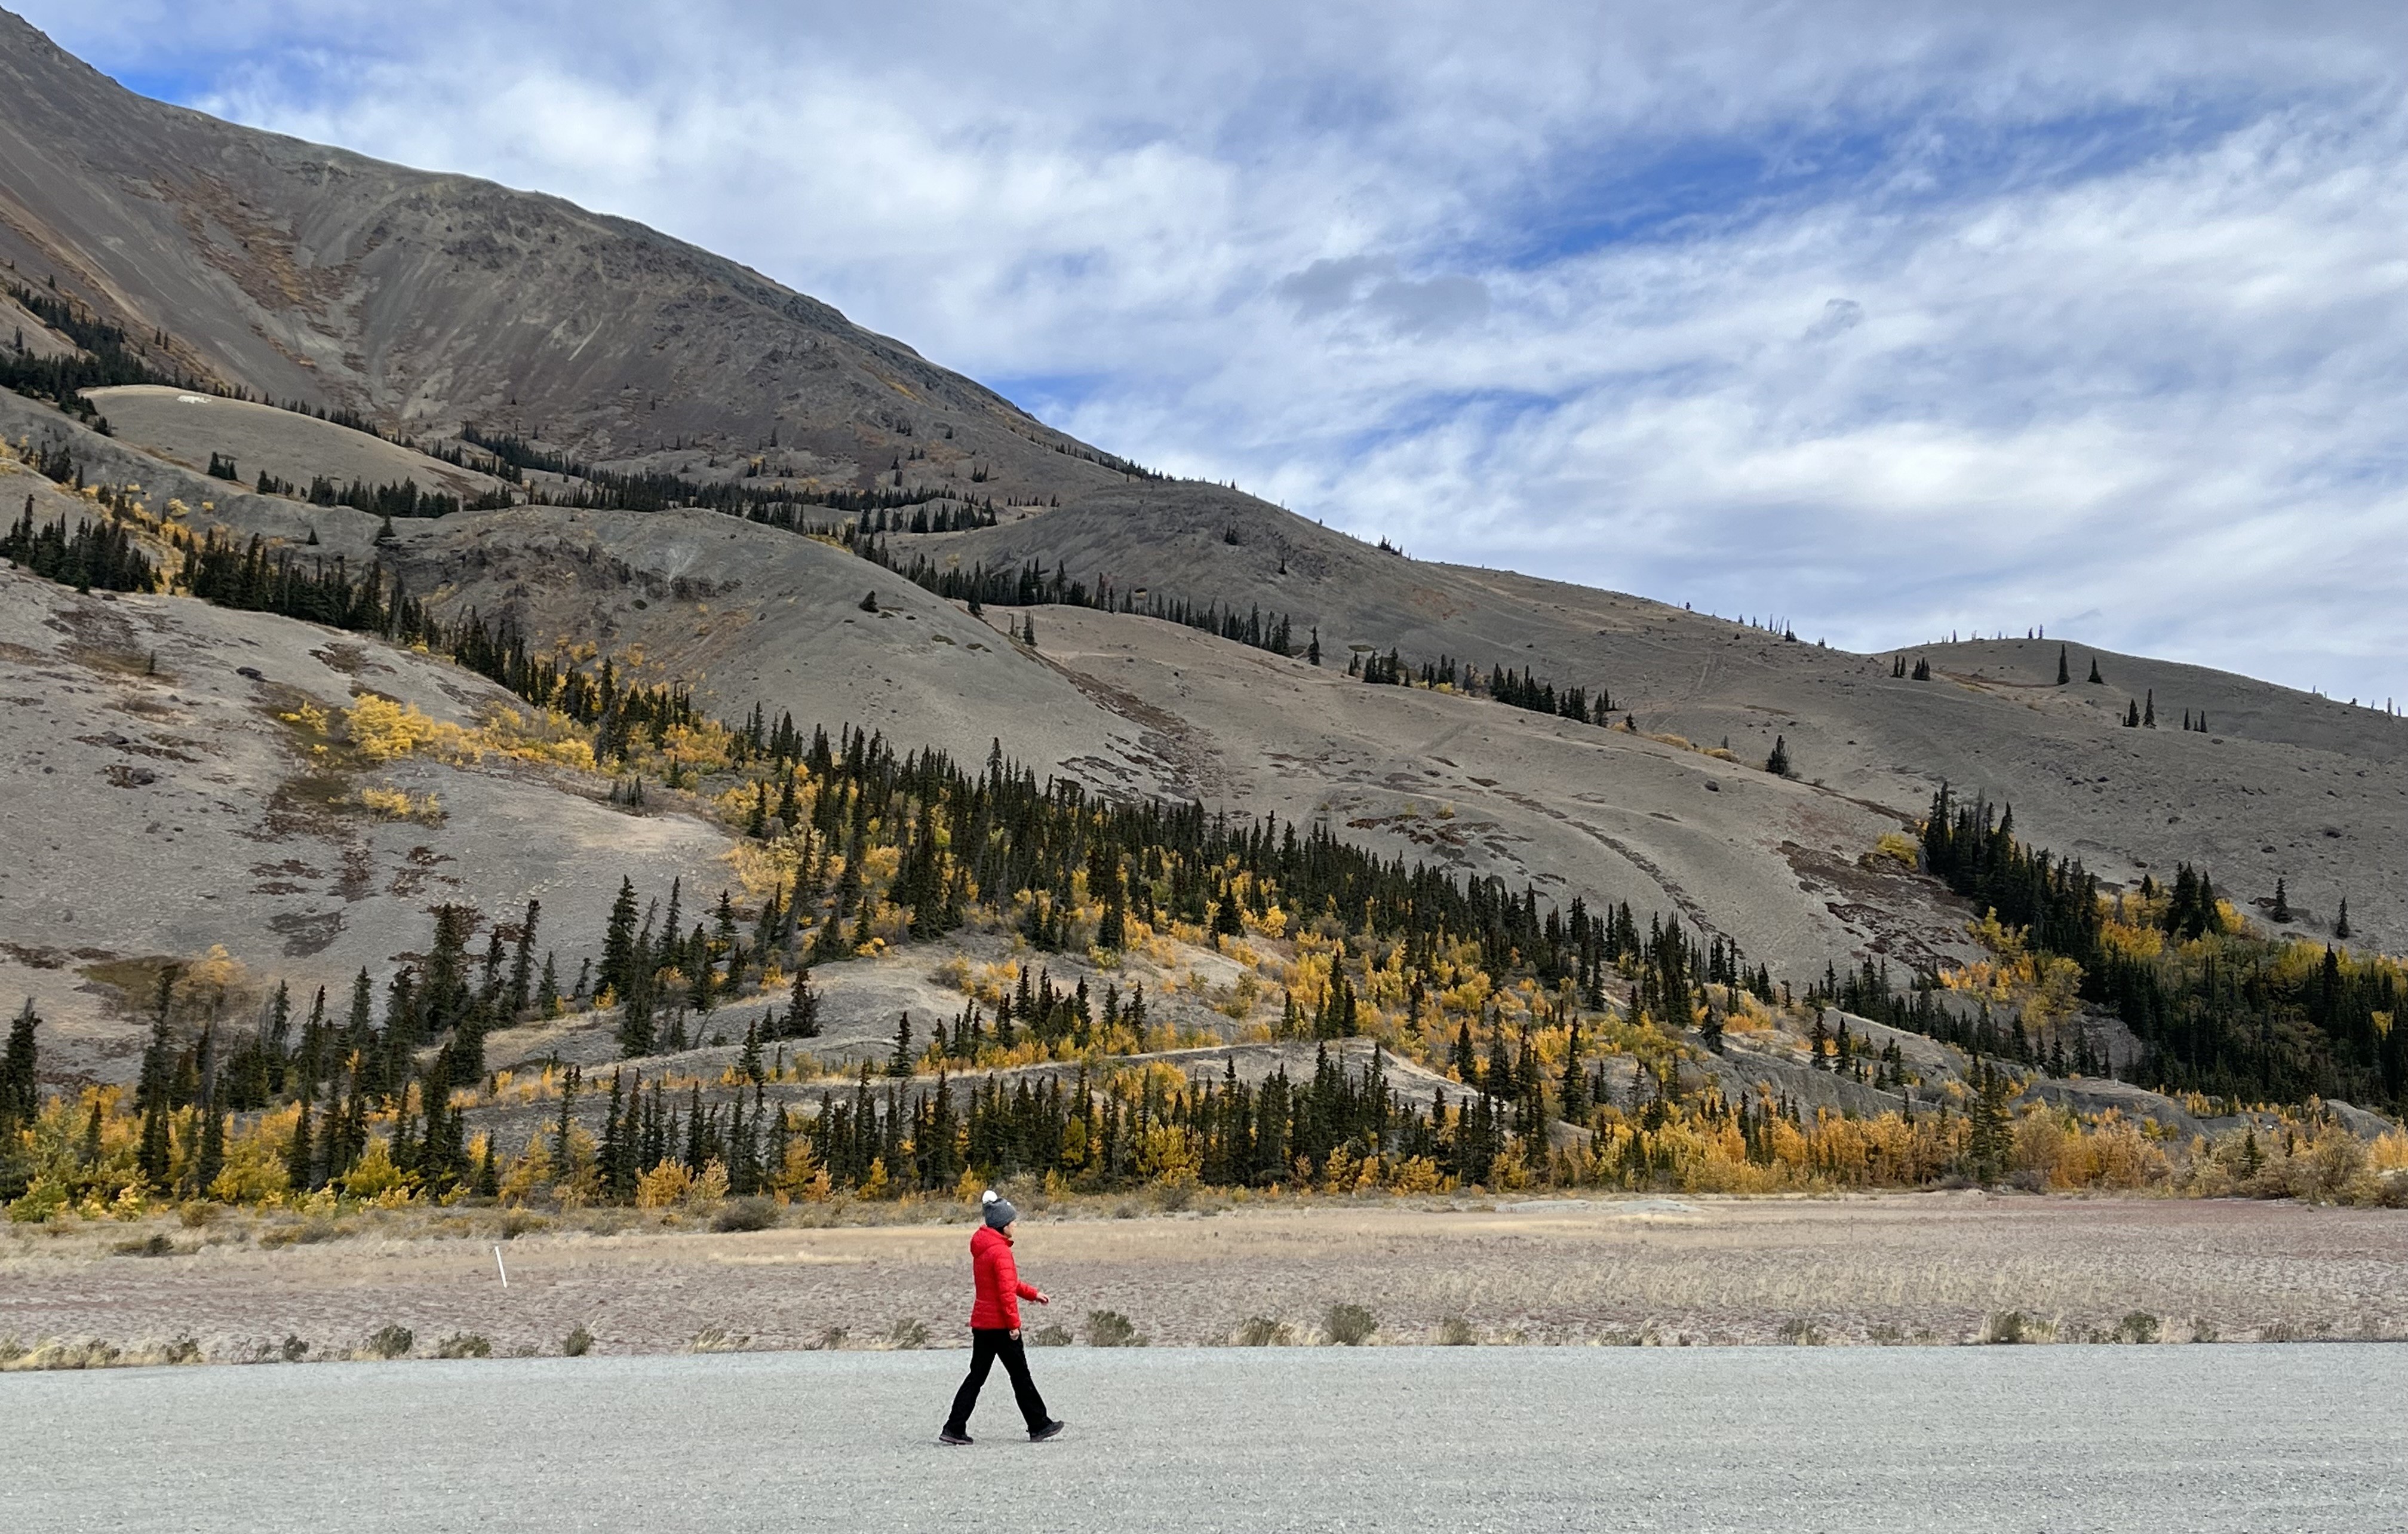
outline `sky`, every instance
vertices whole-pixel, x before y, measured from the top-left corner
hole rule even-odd
[[[1872,652],[1957,634],[2028,631],[2216,666],[2358,700],[2408,699],[2408,7],[2089,3],[1560,5],[1544,0],[853,5],[524,0],[7,0],[64,46],[136,89],[246,123],[568,197],[726,253],[989,385],[1083,439],[1168,471],[1228,482],[1413,555],[1513,568],[1790,624],[1804,638]]]

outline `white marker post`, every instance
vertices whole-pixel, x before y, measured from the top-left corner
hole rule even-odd
[[[502,1286],[506,1291],[509,1286],[507,1272],[504,1263],[500,1247],[495,1244],[494,1251]]]

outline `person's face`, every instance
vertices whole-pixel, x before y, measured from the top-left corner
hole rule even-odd
[[[1001,1228],[1001,1233],[1008,1241],[1013,1240],[1017,1225],[1016,1218]]]

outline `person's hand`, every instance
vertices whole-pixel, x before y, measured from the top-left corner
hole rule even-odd
[[[1040,1305],[1050,1305],[1050,1297],[1040,1291],[1033,1297],[1035,1302]]]
[[[1010,1336],[1011,1340],[1021,1340],[1021,1328],[1015,1327],[1010,1329]]]

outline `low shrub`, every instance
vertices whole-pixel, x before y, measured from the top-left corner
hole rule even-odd
[[[160,1257],[180,1254],[179,1248],[164,1234],[154,1234],[147,1238],[131,1240],[116,1243],[112,1249],[117,1254],[140,1257]]]
[[[2122,1317],[2111,1334],[2112,1340],[2121,1343],[2146,1344],[2157,1342],[2160,1335],[2160,1319],[2148,1312],[2133,1311]]]
[[[569,1357],[580,1357],[590,1354],[595,1340],[585,1325],[580,1323],[564,1337],[561,1343],[562,1355]]]
[[[1324,1330],[1330,1343],[1346,1346],[1360,1346],[1369,1342],[1378,1329],[1377,1317],[1365,1306],[1349,1302],[1338,1302],[1329,1307],[1325,1316]]]
[[[930,1334],[927,1325],[919,1319],[907,1317],[896,1320],[890,1328],[887,1340],[890,1346],[899,1350],[917,1350],[926,1347]]]
[[[309,1344],[295,1334],[288,1334],[278,1348],[279,1355],[285,1363],[299,1363],[305,1359],[309,1350]]]
[[[388,1323],[367,1336],[363,1350],[379,1358],[391,1360],[408,1356],[414,1345],[414,1335],[408,1327]]]
[[[435,1356],[445,1359],[487,1358],[492,1357],[492,1347],[488,1339],[477,1333],[463,1333],[446,1338],[437,1344]]]
[[[712,1229],[724,1233],[759,1231],[775,1227],[779,1222],[779,1209],[775,1202],[766,1197],[749,1197],[728,1202],[718,1210],[712,1220]]]
[[[1109,1309],[1089,1312],[1085,1326],[1087,1345],[1094,1347],[1124,1347],[1147,1345],[1148,1340],[1139,1333],[1133,1322],[1125,1314]]]
[[[1074,1335],[1069,1328],[1057,1323],[1051,1323],[1027,1334],[1028,1340],[1032,1345],[1046,1347],[1067,1346],[1073,1342]]]
[[[1273,1317],[1258,1315],[1248,1319],[1238,1328],[1235,1338],[1236,1345],[1252,1347],[1286,1346],[1294,1342],[1293,1330],[1288,1325]]]
[[[1983,1344],[2015,1344],[2050,1342],[2056,1340],[2056,1326],[2028,1316],[2019,1310],[1993,1312],[1986,1320],[1978,1340]]]
[[[1479,1341],[1478,1334],[1468,1320],[1461,1316],[1449,1316],[1440,1321],[1438,1335],[1438,1344],[1443,1346],[1475,1346]]]
[[[1779,1338],[1784,1343],[1799,1346],[1820,1346],[1828,1341],[1827,1336],[1816,1324],[1807,1318],[1792,1318],[1784,1322],[1778,1331]]]
[[[348,1233],[347,1228],[325,1217],[314,1217],[304,1222],[276,1226],[262,1232],[256,1240],[262,1248],[275,1248],[294,1244],[311,1244],[337,1239]]]

